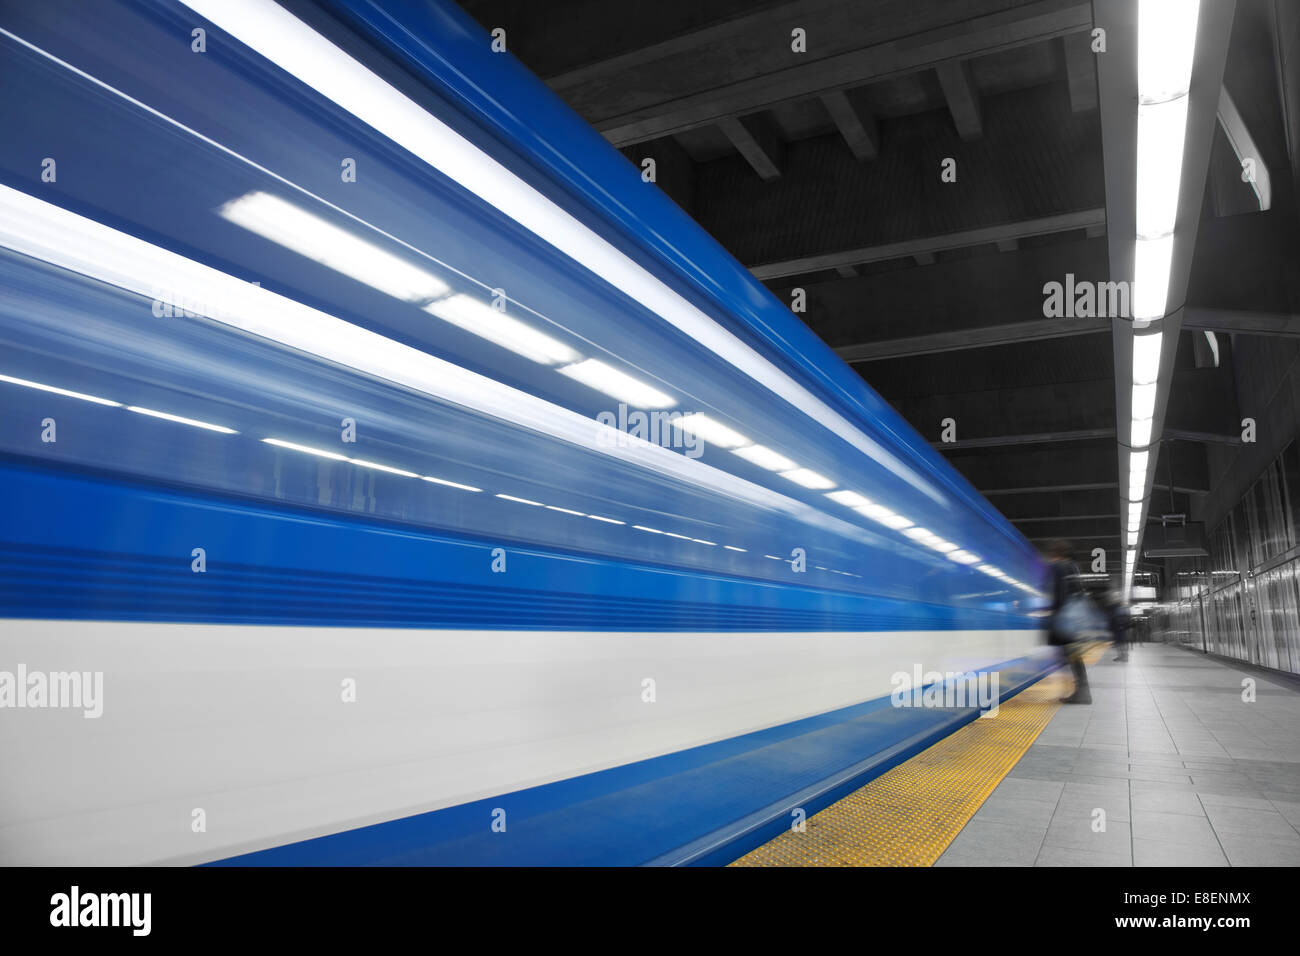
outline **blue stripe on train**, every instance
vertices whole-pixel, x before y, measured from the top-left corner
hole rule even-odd
[[[714,865],[727,863],[789,828],[795,807],[810,816],[978,717],[972,708],[894,708],[886,697],[823,714],[687,750],[512,793],[216,861],[209,866],[410,865]],[[1005,700],[1040,678],[1055,664],[1022,658],[1003,666],[1000,698]],[[505,832],[492,829],[494,820],[504,820]]]
[[[527,546],[509,548],[509,574],[491,573],[490,549],[502,544],[301,509],[191,493],[113,478],[96,478],[10,462],[0,461],[0,487],[8,501],[0,546],[0,617],[336,626],[633,631],[842,631],[1033,629],[1035,619],[989,609],[957,608],[685,569],[645,565]],[[203,546],[208,568],[202,575],[191,571],[191,550]]]

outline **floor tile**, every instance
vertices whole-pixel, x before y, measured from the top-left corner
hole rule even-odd
[[[1145,840],[1135,837],[1133,843],[1133,862],[1136,867],[1171,867],[1230,866],[1227,857],[1217,842],[1213,846],[1169,843]]]

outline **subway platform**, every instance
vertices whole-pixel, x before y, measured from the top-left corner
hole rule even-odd
[[[808,820],[803,832],[787,832],[738,860],[736,865],[779,866],[821,865],[1054,866],[1286,866],[1300,864],[1300,742],[1292,730],[1300,719],[1300,691],[1285,678],[1221,661],[1180,647],[1157,644],[1132,647],[1128,662],[1118,662],[1113,648],[1099,647],[1089,655],[1092,705],[1060,705],[1059,698],[1069,691],[1070,681],[1060,671],[1004,703],[997,718],[975,721]]]

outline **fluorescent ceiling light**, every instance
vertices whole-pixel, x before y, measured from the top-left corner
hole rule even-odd
[[[678,533],[667,531],[662,532],[662,534],[677,539],[690,541],[691,540],[690,536]]]
[[[394,467],[356,458],[349,458],[350,462],[361,467],[382,471],[406,477],[416,478],[421,477],[414,473],[400,469]]]
[[[5,375],[0,375],[0,381],[47,392],[111,407],[122,407],[121,403],[77,392]]]
[[[873,503],[871,500],[860,494],[854,491],[848,490],[839,490],[826,493],[827,497],[839,503],[850,507],[857,508],[870,507]]]
[[[506,500],[531,506],[536,506],[541,507],[542,503],[536,501],[499,493],[494,496],[500,499]]]
[[[733,453],[765,469],[775,471],[784,471],[796,468],[796,463],[790,459],[762,445],[755,444],[733,450]]]
[[[947,557],[951,560],[964,565],[968,565],[975,564],[981,561],[980,557],[967,551],[959,549],[949,553]]]
[[[1163,317],[1167,309],[1175,227],[1177,222],[1190,87],[1195,53],[1199,0],[1138,0],[1138,126],[1135,195],[1136,230],[1132,304],[1134,321],[1150,321]],[[1160,334],[1133,337],[1131,445],[1143,449],[1151,444],[1161,349]],[[1149,452],[1143,451],[1131,454],[1128,494],[1130,499],[1145,493]],[[1133,501],[1129,506],[1129,543],[1135,544],[1144,504]],[[1131,565],[1134,551],[1130,550],[1127,557]]]
[[[1187,95],[1161,103],[1138,105],[1138,143],[1136,173],[1136,235],[1142,239],[1156,239],[1173,233],[1177,216],[1188,102]]]
[[[783,559],[777,556],[771,555],[765,555],[763,556],[769,559],[781,561]]]
[[[709,546],[716,546],[716,543],[702,539],[691,539],[694,543],[698,543]]]
[[[639,525],[632,525],[636,530],[640,530],[644,532],[656,534],[663,534],[663,532],[657,529]]]
[[[1165,313],[1173,250],[1173,234],[1151,239],[1139,238],[1135,244],[1135,265],[1132,309],[1135,320],[1148,321],[1163,317]]]
[[[527,323],[507,315],[488,304],[467,294],[457,294],[425,305],[424,311],[534,361],[544,364],[554,364],[579,361],[581,355],[567,345],[537,330]]]
[[[269,0],[183,0],[185,5],[504,214],[639,303],[724,360],[936,501],[946,501],[946,495],[929,480],[619,249],[285,9]]]
[[[716,446],[729,449],[749,443],[749,439],[735,431],[702,413],[695,413],[670,419],[673,426],[691,433]]]
[[[937,537],[930,531],[922,527],[915,526],[907,529],[904,533],[907,537],[920,541]]]
[[[1129,532],[1127,535],[1127,546],[1131,547],[1135,547],[1139,536],[1139,532]]]
[[[807,468],[797,468],[793,470],[781,472],[781,476],[786,478],[804,487],[817,490],[835,487],[835,482],[818,473]]]
[[[1143,102],[1158,102],[1185,95],[1190,87],[1199,12],[1199,0],[1140,0],[1138,15],[1138,94]]]
[[[138,406],[127,406],[127,410],[140,414],[203,429],[226,434],[238,434],[234,429],[179,416]]]
[[[626,523],[620,520],[591,514],[587,515],[587,517],[593,520],[618,525],[623,525]]]
[[[724,549],[742,553],[746,553],[747,549],[740,548],[735,546],[725,545]]]
[[[585,517],[585,513],[578,511],[550,505],[544,505],[546,509],[574,516]]]
[[[588,359],[559,369],[561,373],[592,388],[639,408],[665,408],[675,404],[674,399],[637,379],[596,359]]]
[[[279,197],[257,190],[226,203],[217,212],[222,218],[323,265],[397,298],[410,302],[417,302],[444,295],[449,291],[447,284],[425,270],[329,221]]]
[[[1158,332],[1152,334],[1133,335],[1133,383],[1141,385],[1157,382],[1160,365],[1162,334]]]
[[[939,539],[926,542],[931,548],[942,553],[950,553],[958,550],[956,545],[945,540]]]
[[[472,486],[431,476],[420,476],[422,480],[471,492],[481,492],[482,489]]]
[[[1132,406],[1131,415],[1134,420],[1152,419],[1154,415],[1154,408],[1156,399],[1157,383],[1141,385],[1134,385],[1132,391]]]
[[[272,438],[263,438],[262,442],[278,447],[339,461],[348,461],[347,456],[333,452]]]

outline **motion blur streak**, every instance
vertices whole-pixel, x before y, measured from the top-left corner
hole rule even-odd
[[[451,0],[286,0],[285,7],[237,1],[50,0],[0,6],[0,129],[0,412],[0,668],[103,673],[104,715],[87,735],[36,708],[4,714],[0,732],[0,861],[8,863],[649,863],[727,845],[739,823],[935,738],[975,713],[889,707],[893,673],[999,671],[1007,688],[1036,675],[1045,569],[1027,540],[776,298],[515,61],[491,53],[485,33]],[[558,154],[601,179],[589,189],[553,165]],[[420,35],[414,55],[366,17]],[[44,182],[34,156],[58,157],[58,177]],[[490,828],[495,807],[508,812],[508,838]],[[194,55],[189,36],[206,26],[207,55]],[[500,302],[514,321],[479,321]]]
[[[597,234],[282,8],[266,0],[182,0],[187,6],[475,194],[639,302],[845,440],[937,501],[942,500],[940,490],[772,364]]]
[[[18,252],[147,297],[185,289],[184,303],[189,309],[198,304],[210,319],[427,394],[644,467],[851,536],[861,533],[855,526],[740,478],[630,435],[624,447],[604,447],[596,440],[596,423],[574,412],[362,328],[0,184],[0,245]]]

